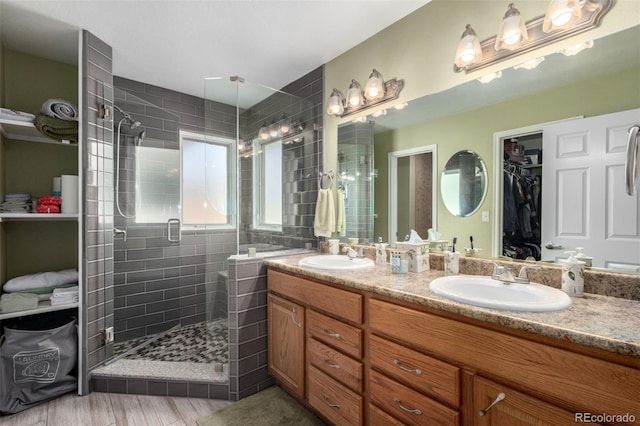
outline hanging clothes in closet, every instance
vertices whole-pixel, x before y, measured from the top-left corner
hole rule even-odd
[[[534,258],[536,260],[541,260],[541,208],[540,204],[541,196],[541,176],[529,176],[527,171],[519,164],[506,160],[504,164],[503,177],[504,181],[503,220],[503,256],[518,259]]]

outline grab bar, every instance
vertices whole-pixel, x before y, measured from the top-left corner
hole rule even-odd
[[[172,218],[167,221],[167,233],[168,241],[171,242],[180,242],[181,240],[181,223],[180,219],[176,218]],[[172,238],[172,224],[174,223],[178,225],[178,227],[177,238]]]
[[[625,173],[626,191],[628,195],[634,195],[638,188],[638,181],[640,178],[640,150],[638,141],[640,128],[640,125],[635,125],[628,129],[629,137],[627,147],[627,154],[625,166]]]

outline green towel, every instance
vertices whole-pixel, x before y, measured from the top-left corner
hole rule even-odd
[[[40,114],[35,117],[34,123],[35,127],[45,136],[58,140],[68,140],[77,143],[78,137],[78,122],[76,121],[64,120],[47,116],[42,114]]]

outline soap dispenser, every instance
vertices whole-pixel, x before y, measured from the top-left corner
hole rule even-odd
[[[376,261],[375,259],[376,264],[386,264],[387,260],[387,254],[386,250],[387,244],[383,243],[382,237],[378,237],[378,242],[375,246],[376,252]]]
[[[585,263],[576,259],[576,251],[567,251],[566,254],[570,254],[568,260],[560,260],[562,267],[562,280],[561,287],[563,291],[572,297],[584,297],[584,279],[583,270]]]
[[[578,252],[575,257],[578,260],[585,263],[585,268],[587,268],[588,269],[592,267],[592,262],[593,258],[589,256],[587,256],[584,252],[584,248],[582,247],[576,247],[577,252]]]

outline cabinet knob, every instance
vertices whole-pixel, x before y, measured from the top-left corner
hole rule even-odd
[[[479,414],[480,416],[484,416],[487,412],[490,409],[496,404],[501,401],[505,399],[505,394],[501,392],[502,393],[499,393],[495,400],[487,407],[484,409],[479,411]]]
[[[326,328],[323,327],[322,330],[325,334],[331,337],[338,338],[340,338],[340,335],[341,334],[332,332]]]

